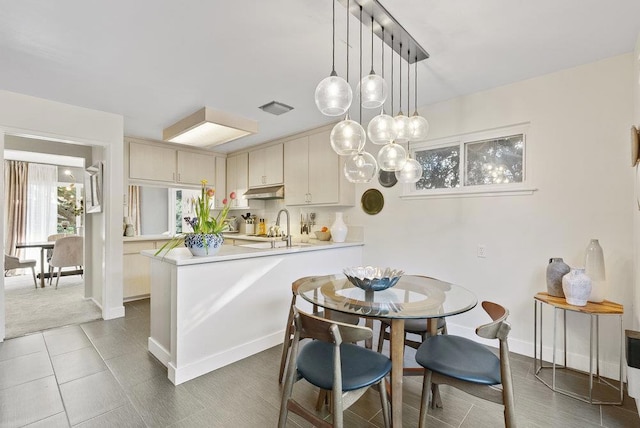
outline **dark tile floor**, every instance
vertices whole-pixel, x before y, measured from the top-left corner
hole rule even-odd
[[[268,427],[277,425],[280,391],[277,379],[280,351],[279,346],[175,387],[168,381],[165,368],[146,351],[146,342],[149,331],[149,301],[127,303],[125,318],[107,321],[98,321],[43,332],[8,340],[0,344],[0,427],[165,427]],[[517,417],[522,427],[640,427],[640,420],[633,400],[626,397],[624,406],[606,406],[590,405],[551,391],[534,377],[532,359],[514,354],[512,360]],[[443,385],[441,389],[444,408],[429,411],[429,427],[488,427],[503,426],[501,406],[485,402]],[[348,427],[381,427],[382,420],[377,392],[370,391],[346,411],[345,422]],[[406,427],[417,426],[421,385],[420,378],[406,377],[403,409]],[[316,391],[309,385],[299,381],[294,390],[297,399],[311,406],[316,400]],[[306,422],[292,414],[288,425],[294,427],[308,427]],[[569,377],[564,381],[580,383],[581,377]],[[407,353],[407,362],[411,362],[412,354],[410,349]]]

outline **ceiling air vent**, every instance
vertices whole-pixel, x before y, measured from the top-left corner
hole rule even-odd
[[[288,112],[293,110],[293,107],[276,101],[272,101],[270,102],[259,107],[259,108],[268,113],[275,115],[280,115]]]

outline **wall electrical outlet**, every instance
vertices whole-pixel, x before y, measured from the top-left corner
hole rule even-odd
[[[478,245],[477,248],[477,257],[480,258],[486,258],[487,256],[487,250],[486,245]]]

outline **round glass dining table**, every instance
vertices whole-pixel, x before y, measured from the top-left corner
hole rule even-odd
[[[391,288],[380,291],[365,291],[352,285],[344,275],[313,276],[301,283],[297,294],[310,303],[328,309],[371,319],[386,319],[391,321],[391,350],[390,355],[392,363],[391,380],[392,418],[393,426],[402,427],[402,394],[404,347],[404,320],[416,318],[424,319],[446,317],[469,311],[477,305],[477,298],[472,292],[460,286],[425,276],[405,275]],[[432,334],[435,334],[436,322],[431,323]]]

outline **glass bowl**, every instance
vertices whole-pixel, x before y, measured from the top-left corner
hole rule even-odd
[[[343,269],[343,272],[349,281],[355,286],[366,291],[379,291],[387,289],[394,286],[399,280],[404,273],[402,270],[397,269],[373,267],[371,266],[360,266],[356,267],[351,267]]]

